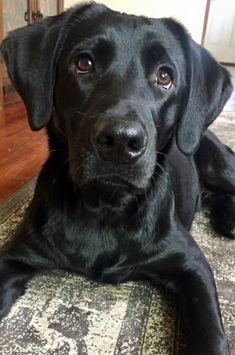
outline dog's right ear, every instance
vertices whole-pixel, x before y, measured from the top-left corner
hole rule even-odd
[[[30,126],[32,130],[38,130],[46,125],[49,121],[52,113],[53,105],[53,93],[57,60],[59,55],[62,33],[61,28],[63,20],[63,16],[58,16],[44,20],[31,26],[24,27],[11,32],[3,42],[0,48],[7,66],[9,76],[14,86],[21,96],[26,106],[28,114]]]
[[[70,28],[74,20],[76,26],[83,17],[92,16],[107,10],[105,6],[94,3],[86,3],[77,6],[57,16],[47,18],[30,26],[24,27],[11,32],[3,42],[0,48],[7,66],[10,79],[22,98],[26,106],[28,114],[30,126],[32,130],[38,130],[47,125],[51,117],[53,110],[53,100],[54,86],[56,78],[57,63],[59,59],[67,33],[66,25],[68,22]]]

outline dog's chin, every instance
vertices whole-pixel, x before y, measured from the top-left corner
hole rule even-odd
[[[83,203],[84,208],[90,213],[97,215],[107,215],[111,218],[119,216],[127,209],[132,207],[135,202],[138,195],[143,195],[146,191],[148,185],[137,185],[124,179],[117,176],[101,177],[95,177],[95,178],[83,180],[79,179],[79,183],[77,180],[77,185],[80,191],[82,197]]]
[[[95,189],[106,192],[110,191],[110,193],[125,191],[130,192],[128,193],[145,194],[149,187],[149,181],[144,179],[143,181],[140,179],[137,181],[128,180],[118,176],[109,176],[105,177],[101,176],[101,177],[90,178],[88,179],[84,178],[76,179],[75,184],[81,189]]]

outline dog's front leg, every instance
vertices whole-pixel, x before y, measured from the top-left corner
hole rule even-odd
[[[16,300],[20,296],[24,293],[26,282],[35,274],[35,270],[33,267],[26,264],[16,259],[11,259],[7,256],[0,259],[0,319],[2,319],[9,311],[11,307]]]
[[[14,302],[24,293],[26,284],[35,274],[41,270],[50,268],[50,263],[47,257],[43,255],[39,245],[36,245],[29,221],[23,221],[9,244],[1,251],[0,258],[0,319],[2,319],[9,311]]]
[[[160,280],[167,288],[172,290],[178,294],[181,301],[182,313],[184,321],[188,330],[188,353],[195,355],[226,355],[230,354],[229,347],[224,331],[213,274],[210,267],[203,254],[190,235],[185,231],[184,235],[173,236],[168,238],[167,246],[162,253],[157,255],[155,261],[150,261],[148,272],[154,280],[154,273],[156,276],[156,280]]]

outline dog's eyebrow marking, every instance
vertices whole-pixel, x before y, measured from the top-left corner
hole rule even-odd
[[[115,47],[114,43],[107,38],[103,36],[98,36],[94,38],[88,38],[90,37],[85,38],[78,43],[72,50],[70,57],[73,60],[78,54],[82,52],[86,52],[86,51],[92,55],[93,55],[100,61],[106,61],[111,59],[114,53],[114,47]]]
[[[172,49],[172,41],[170,41],[168,37],[166,41],[166,37],[164,31],[163,33],[160,29],[158,30],[149,31],[144,35],[143,40],[143,42],[147,45],[152,46],[156,46],[154,45],[161,47],[161,49],[165,51],[165,52],[171,49]],[[175,44],[175,41],[174,42]]]
[[[82,50],[83,48],[86,49],[93,48],[97,45],[102,42],[103,43],[109,43],[107,39],[103,36],[97,36],[95,37],[86,37],[81,40],[79,40],[77,45],[73,48],[73,51]]]

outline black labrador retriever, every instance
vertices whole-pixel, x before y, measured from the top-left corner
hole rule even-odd
[[[189,233],[195,211],[200,206],[206,191],[205,202],[210,209],[212,222],[219,232],[231,238],[235,238],[235,154],[206,129],[221,111],[232,90],[228,72],[217,63],[208,52],[195,43],[180,24],[171,19],[154,19],[118,13],[98,4],[92,3],[75,7],[64,13],[10,33],[1,48],[12,81],[26,104],[31,128],[35,131],[47,126],[50,154],[39,176],[33,200],[11,243],[3,251],[0,261],[0,316],[4,316],[18,297],[23,293],[26,283],[35,273],[45,269],[60,268],[73,271],[102,282],[116,283],[128,280],[144,279],[163,285],[179,295],[188,331],[188,353],[198,355],[229,355],[229,348],[223,327],[213,274],[203,254]]]

